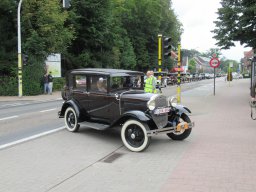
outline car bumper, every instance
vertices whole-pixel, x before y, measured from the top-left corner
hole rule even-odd
[[[149,130],[147,131],[147,135],[150,136],[161,134],[165,134],[175,132],[181,132],[187,129],[190,129],[195,126],[195,123],[193,122],[189,123],[181,123],[176,126],[169,127],[165,127],[160,129]]]

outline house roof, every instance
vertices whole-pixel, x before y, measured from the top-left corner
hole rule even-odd
[[[244,51],[244,57],[247,58],[252,58],[254,54],[253,48],[252,50],[248,51]]]

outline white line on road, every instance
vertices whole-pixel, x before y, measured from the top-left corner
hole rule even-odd
[[[66,127],[64,126],[57,128],[56,129],[44,132],[34,135],[33,135],[29,137],[24,138],[16,141],[11,142],[6,144],[0,145],[0,150],[5,148],[10,147],[14,145],[16,145],[30,140],[34,139],[50,134],[64,129]]]
[[[58,108],[53,108],[51,109],[39,111],[43,113],[46,112],[52,111],[57,109]]]
[[[0,121],[14,118],[17,118],[19,116],[11,116],[9,117],[1,118]]]
[[[12,104],[6,104],[2,105],[3,107],[8,106],[14,106],[25,105],[21,103],[14,103]]]

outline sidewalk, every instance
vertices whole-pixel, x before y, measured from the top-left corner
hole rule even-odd
[[[9,101],[35,101],[39,100],[37,101],[44,100],[51,100],[62,99],[61,95],[61,91],[56,91],[51,94],[53,95],[47,95],[49,94],[43,95],[45,94],[41,95],[31,96],[22,96],[21,98],[17,96],[0,96],[0,102]]]
[[[237,80],[233,81],[230,86],[225,82],[216,88],[216,95],[201,96],[200,101],[198,95],[188,92],[183,95],[183,104],[187,105],[192,110],[193,114],[191,118],[196,125],[191,136],[192,140],[190,147],[184,155],[179,164],[170,175],[161,191],[190,192],[256,192],[256,140],[256,122],[250,118],[250,110],[249,103],[250,99],[249,92],[249,79]]]

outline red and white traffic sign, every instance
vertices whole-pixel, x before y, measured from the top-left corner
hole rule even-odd
[[[217,54],[215,53],[213,53],[212,56],[213,58],[217,58]]]
[[[219,67],[220,63],[219,59],[217,58],[212,58],[209,63],[212,68],[216,68]]]

